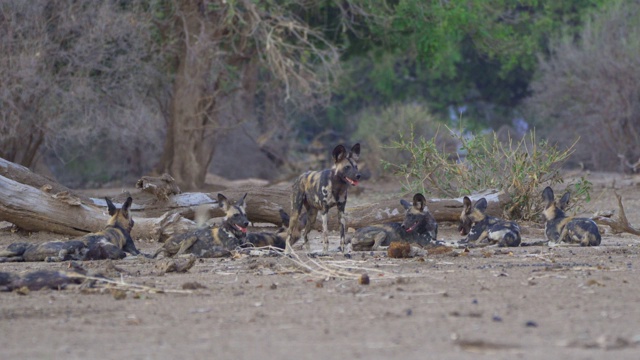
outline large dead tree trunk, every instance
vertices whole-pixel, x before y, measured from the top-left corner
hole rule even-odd
[[[65,189],[52,181],[38,188],[27,184],[36,184],[36,175],[32,173],[22,183],[0,175],[0,220],[10,222],[21,228],[32,231],[46,231],[75,236],[97,231],[104,227],[108,218],[104,199],[83,199],[66,190],[55,194],[50,189]],[[185,193],[168,196],[168,200],[161,200],[146,192],[140,191],[132,195],[135,202],[131,209],[136,222],[132,234],[133,238],[148,238],[160,240],[171,234],[195,226],[188,218],[193,218],[195,208],[204,204],[210,204],[212,217],[224,216],[222,210],[217,207],[216,194],[198,193]],[[238,189],[222,191],[229,198],[235,200],[247,193],[247,214],[251,222],[259,222],[280,224],[279,209],[290,212],[290,186],[278,187]],[[347,207],[347,226],[357,228],[377,223],[401,220],[405,214],[397,199]],[[457,221],[462,205],[461,199],[433,200],[427,205],[437,221]],[[498,214],[508,199],[503,193],[477,195],[487,197],[489,204],[488,213]],[[333,208],[330,215],[329,225],[331,229],[338,229],[337,217]],[[18,166],[20,173],[27,176],[30,172],[24,168]],[[320,227],[320,221],[316,221],[316,228]],[[118,202],[118,196],[114,200]]]

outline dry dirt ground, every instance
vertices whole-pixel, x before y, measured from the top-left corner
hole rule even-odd
[[[99,261],[82,263],[86,269],[101,269],[118,281],[150,287],[143,290],[114,291],[103,285],[86,291],[73,286],[63,290],[0,293],[0,359],[49,358],[80,359],[190,359],[267,358],[290,359],[487,358],[640,359],[640,238],[626,234],[612,234],[607,227],[600,248],[560,247],[527,247],[508,249],[474,249],[407,259],[390,259],[383,253],[357,253],[350,261],[339,254],[315,259],[314,272],[303,272],[291,259],[278,256],[243,256],[232,259],[208,259],[200,261],[187,273],[160,273],[155,260],[135,259],[114,262],[115,268]],[[630,223],[640,227],[640,178],[606,174],[592,174],[594,200],[586,211],[616,209],[614,189],[622,194]],[[43,241],[61,237],[51,234],[26,234],[15,232],[6,224],[0,232],[0,247],[19,240]],[[66,269],[69,263],[0,263],[0,271],[23,272],[39,269]],[[524,233],[525,242],[543,239],[541,226],[528,224]],[[459,240],[453,225],[441,224],[440,237],[446,240]],[[364,192],[350,201],[365,202],[376,195],[375,184],[367,184]],[[149,254],[159,246],[155,242],[137,241],[138,248]],[[356,277],[366,272],[371,280],[370,285],[360,285]],[[318,232],[313,234],[312,243],[319,248]],[[335,248],[339,239],[334,232],[330,244]],[[203,287],[187,291],[196,283]],[[164,289],[164,293],[147,290]]]

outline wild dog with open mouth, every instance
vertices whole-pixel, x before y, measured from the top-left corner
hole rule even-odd
[[[546,203],[545,209],[543,213],[546,220],[545,227],[545,237],[550,242],[557,243],[561,242],[570,243],[578,243],[582,246],[598,246],[601,242],[601,236],[597,225],[593,220],[586,218],[566,217],[565,211],[570,199],[570,192],[565,193],[560,200],[556,203],[553,190],[547,186],[543,191],[542,195],[543,199]]]
[[[343,145],[336,146],[332,153],[334,164],[332,168],[319,171],[308,171],[297,178],[293,185],[291,218],[286,241],[286,253],[291,253],[291,247],[300,237],[298,227],[303,205],[307,213],[307,222],[302,233],[304,239],[303,243],[309,251],[308,234],[316,220],[318,211],[321,212],[323,235],[323,251],[328,252],[328,230],[327,215],[330,208],[336,206],[338,211],[338,218],[340,225],[340,246],[342,251],[346,252],[345,235],[346,220],[344,214],[347,198],[348,187],[357,185],[361,175],[358,170],[357,162],[360,155],[360,144],[355,144],[348,153]]]
[[[287,232],[290,221],[289,215],[281,208],[279,211],[282,223],[280,227],[274,232],[264,232],[248,233],[246,237],[244,247],[264,247],[269,246],[285,250]]]
[[[487,215],[486,210],[488,205],[485,198],[478,199],[473,206],[471,201],[466,195],[463,199],[463,210],[460,217],[460,224],[458,228],[461,235],[467,235],[466,239],[462,242],[472,242],[477,243],[486,242],[490,244],[496,244],[500,247],[515,247],[520,246],[521,241],[520,228],[518,224],[512,221],[508,221]]]
[[[170,256],[186,254],[193,254],[201,258],[208,258],[223,257],[231,255],[231,251],[242,245],[244,241],[249,223],[246,214],[246,204],[245,199],[247,195],[246,192],[241,200],[232,205],[224,195],[218,193],[218,204],[226,213],[223,223],[218,227],[206,227],[175,235],[169,238],[161,248],[157,250],[153,257],[156,257],[161,254],[165,256]]]
[[[388,246],[393,242],[401,242],[414,243],[421,246],[426,246],[437,239],[437,223],[435,219],[429,211],[424,212],[426,205],[426,199],[422,194],[418,193],[413,196],[413,205],[403,199],[400,202],[406,210],[405,217],[403,223],[392,222],[376,225],[369,226],[358,229],[351,239],[352,249],[356,251],[365,251],[376,250],[381,246]]]
[[[79,238],[66,241],[52,241],[39,244],[34,244],[22,242],[9,245],[6,250],[0,252],[0,262],[7,261],[25,261],[29,262],[40,261],[57,262],[61,261],[76,260],[123,259],[127,252],[133,255],[140,255],[130,235],[134,222],[129,211],[133,199],[129,196],[120,209],[116,208],[110,199],[105,198],[110,218],[106,226],[102,231],[85,235]]]

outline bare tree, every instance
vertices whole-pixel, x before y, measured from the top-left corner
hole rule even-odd
[[[144,13],[134,4],[124,5],[111,1],[98,2],[86,1],[6,0],[0,4],[0,156],[30,167],[43,148],[66,162],[98,144],[102,145],[116,139],[118,144],[104,153],[122,157],[128,150],[128,143],[148,148],[158,139],[150,139],[151,135],[162,136],[142,129],[161,128],[162,121],[149,90],[157,83],[159,76],[152,57],[150,22],[139,16]]]
[[[633,166],[640,158],[640,107],[638,100],[640,93],[640,59],[637,54],[640,47],[640,5],[636,2],[616,1],[611,3],[605,12],[595,14],[586,24],[577,42],[564,38],[553,46],[553,57],[541,60],[538,79],[532,85],[534,94],[527,104],[542,124],[550,129],[550,138],[569,144],[578,136],[582,137],[573,158],[591,169],[624,171],[637,170]]]
[[[287,101],[298,104],[308,104],[327,99],[329,86],[338,62],[338,49],[324,39],[321,33],[297,17],[293,11],[276,1],[257,2],[249,0],[230,1],[210,0],[175,1],[164,4],[162,19],[159,26],[163,35],[163,42],[173,44],[171,51],[174,55],[175,73],[168,108],[168,130],[159,170],[172,174],[181,187],[187,189],[201,188],[219,136],[243,121],[256,121],[256,101],[258,97]],[[277,113],[282,105],[271,105],[262,108]],[[271,135],[257,140],[261,145],[270,139]],[[308,1],[310,6],[318,1]]]

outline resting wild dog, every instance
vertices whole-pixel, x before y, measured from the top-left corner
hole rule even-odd
[[[542,195],[543,199],[547,203],[543,212],[546,220],[545,227],[545,237],[550,242],[557,243],[561,242],[572,243],[578,243],[582,246],[598,246],[601,242],[601,236],[597,225],[593,220],[586,218],[567,217],[564,211],[569,203],[570,193],[566,192],[556,204],[553,191],[550,187],[546,187],[543,191]]]
[[[328,252],[328,230],[327,215],[330,208],[336,205],[338,210],[338,219],[340,223],[340,246],[343,252],[346,252],[345,237],[345,229],[346,221],[344,214],[347,198],[347,191],[349,186],[356,186],[361,176],[358,170],[357,162],[360,154],[360,144],[355,144],[348,153],[343,145],[336,146],[332,153],[334,164],[332,168],[319,171],[309,171],[299,176],[293,184],[292,201],[292,213],[286,240],[286,253],[291,253],[291,247],[299,238],[299,220],[303,205],[307,212],[307,222],[302,234],[304,238],[303,244],[309,249],[308,234],[316,220],[318,211],[321,212],[323,235],[323,251]]]
[[[65,241],[53,241],[40,244],[16,243],[9,245],[5,251],[0,252],[0,259],[4,258],[10,261],[55,261],[78,260],[119,259],[126,257],[125,251],[135,256],[141,253],[136,248],[130,235],[134,222],[130,214],[129,209],[132,203],[132,197],[128,198],[119,210],[109,199],[105,197],[110,217],[106,227],[102,231],[88,234],[76,239]]]
[[[244,241],[249,223],[246,214],[246,206],[245,199],[247,195],[246,192],[242,199],[233,206],[224,195],[218,193],[218,201],[219,205],[226,213],[223,223],[218,227],[207,227],[194,230],[185,233],[172,236],[165,243],[153,256],[156,257],[161,254],[165,256],[170,256],[186,254],[193,254],[201,258],[211,258],[229,256],[233,250],[241,245]]]
[[[491,244],[496,244],[501,247],[517,247],[521,244],[520,228],[515,222],[503,220],[486,214],[487,202],[485,198],[478,199],[472,207],[471,201],[466,195],[463,199],[463,210],[460,217],[460,224],[458,229],[461,235],[468,235],[464,242],[481,242],[485,241]]]
[[[437,224],[430,212],[424,212],[426,205],[426,199],[422,194],[418,193],[413,196],[413,205],[403,199],[400,202],[406,210],[405,217],[403,223],[392,222],[378,225],[369,226],[358,229],[351,239],[352,249],[356,251],[363,251],[376,250],[381,246],[388,246],[393,242],[402,242],[413,243],[424,246],[436,240],[437,236]]]
[[[289,216],[282,208],[279,211],[282,222],[282,226],[277,229],[275,233],[267,232],[247,233],[244,246],[253,247],[263,247],[270,246],[285,250],[286,240],[286,235],[290,220]]]

